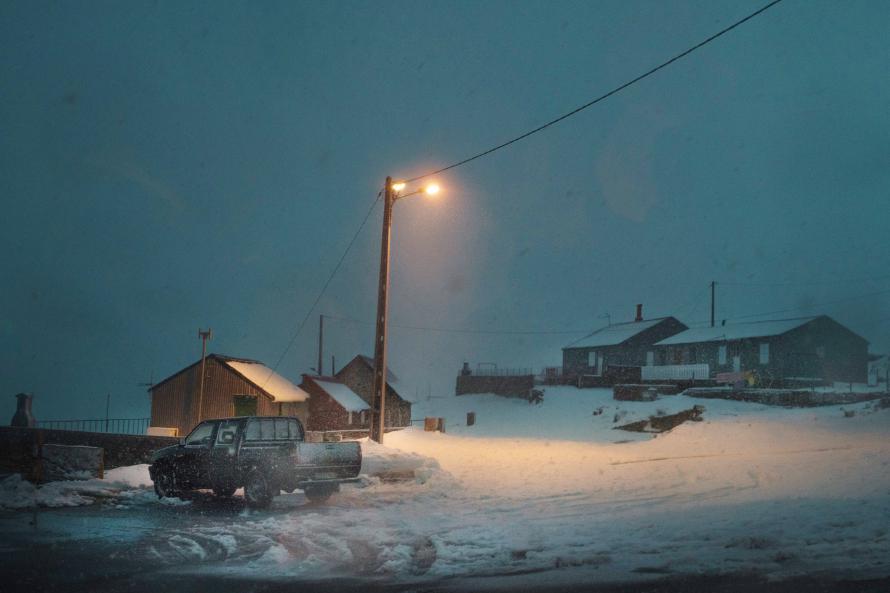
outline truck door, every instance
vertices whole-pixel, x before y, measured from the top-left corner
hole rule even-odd
[[[240,429],[243,424],[243,420],[226,420],[220,422],[217,430],[215,439],[209,455],[209,478],[212,485],[225,486],[233,484],[236,476],[236,466],[237,450],[240,437]]]
[[[216,422],[205,422],[198,425],[186,438],[180,457],[177,461],[176,469],[180,480],[184,481],[193,488],[199,488],[208,486],[208,470],[211,445],[215,436]]]

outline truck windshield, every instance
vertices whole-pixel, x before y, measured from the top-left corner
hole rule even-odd
[[[213,423],[203,423],[194,429],[187,438],[185,444],[193,446],[198,445],[205,445],[210,443],[214,425]]]

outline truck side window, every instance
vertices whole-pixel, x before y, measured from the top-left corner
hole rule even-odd
[[[235,443],[238,425],[238,421],[227,421],[220,424],[217,434],[217,444],[224,445],[230,445]]]
[[[297,420],[293,419],[289,419],[288,424],[290,428],[290,438],[296,440],[303,440],[303,436],[301,428]]]
[[[245,431],[245,440],[253,441],[260,440],[261,436],[260,425],[260,421],[255,419],[250,419],[247,423]]]
[[[261,429],[261,440],[275,440],[275,434],[274,419],[260,419]]]
[[[279,418],[274,420],[275,430],[275,436],[276,440],[289,440],[290,437],[286,418]]]

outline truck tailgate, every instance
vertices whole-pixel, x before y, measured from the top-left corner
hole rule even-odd
[[[313,443],[302,442],[297,444],[295,453],[296,457],[296,471],[301,480],[326,480],[354,478],[359,474],[362,457],[360,444],[355,442]]]

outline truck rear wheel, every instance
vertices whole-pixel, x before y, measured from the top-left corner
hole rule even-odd
[[[333,485],[315,486],[307,486],[304,490],[304,494],[310,502],[323,502],[340,489],[338,484]]]
[[[250,474],[244,488],[244,495],[248,505],[253,507],[262,508],[269,506],[273,497],[273,492],[265,476],[260,472],[257,471]]]

